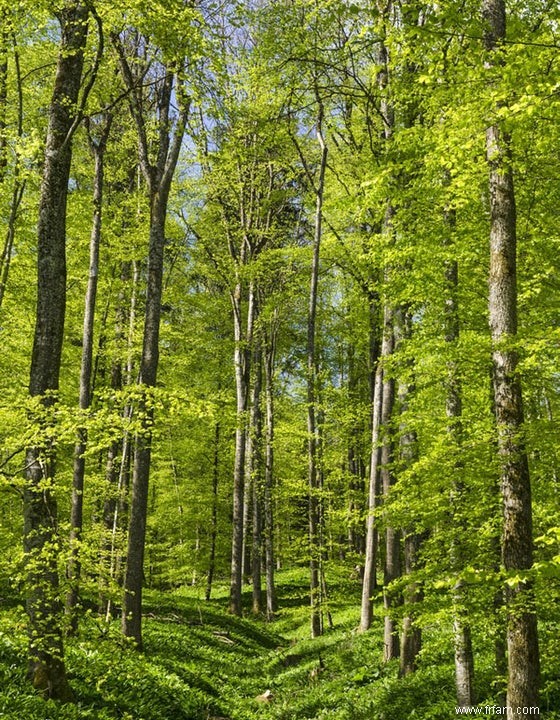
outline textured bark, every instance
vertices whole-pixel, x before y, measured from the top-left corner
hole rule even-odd
[[[448,433],[453,452],[459,454],[462,431],[462,399],[458,365],[454,357],[460,334],[459,312],[457,296],[458,288],[458,262],[454,259],[447,259],[444,266],[445,293],[444,318],[444,338],[450,349],[451,357],[447,364],[446,393],[446,413],[448,420]],[[465,609],[466,589],[462,582],[458,581],[453,591],[454,609],[453,627],[455,670],[456,698],[458,707],[469,707],[475,703],[474,686],[474,659],[470,627]],[[461,572],[464,561],[463,552],[464,536],[467,530],[464,522],[465,504],[465,487],[461,478],[462,468],[461,462],[458,458],[455,463],[450,502],[452,533],[450,554],[452,569],[457,575]],[[455,210],[447,209],[444,219],[449,237],[445,238],[444,245],[452,249],[452,235],[455,229],[456,221]]]
[[[262,349],[257,345],[253,360],[254,374],[251,415],[251,425],[250,432],[252,437],[251,460],[252,491],[252,537],[251,560],[252,582],[252,610],[254,614],[260,614],[262,607],[261,571],[262,563],[263,537],[263,520],[262,516],[263,494],[263,463],[262,452],[263,430],[261,399],[262,392]]]
[[[403,620],[401,639],[400,670],[400,675],[405,676],[415,671],[417,666],[417,658],[422,646],[422,635],[421,628],[416,624],[415,608],[423,599],[422,587],[417,581],[408,585],[405,591],[405,599],[409,609]],[[404,539],[404,572],[409,575],[418,569],[418,555],[422,539],[419,534],[414,532],[406,535]]]
[[[423,598],[422,584],[418,581],[412,581],[407,584],[404,591],[402,600],[406,603],[406,613],[403,619],[400,653],[400,675],[404,676],[415,671],[417,658],[421,649],[422,637],[421,629],[416,622],[417,607]],[[398,399],[399,411],[401,415],[399,449],[401,465],[405,468],[410,467],[417,458],[417,437],[415,431],[409,427],[402,416],[408,411],[410,399],[415,391],[415,386],[413,381],[400,380],[398,388]],[[412,530],[404,533],[403,547],[404,551],[404,573],[409,576],[420,568],[419,551],[425,535]],[[410,336],[412,327],[410,314],[403,309],[399,313],[401,319],[396,325],[398,343]]]
[[[365,539],[362,519],[364,515],[365,477],[365,466],[362,460],[361,438],[364,430],[363,425],[359,422],[354,422],[350,432],[347,454],[347,470],[349,478],[348,489],[348,513],[347,548],[351,552],[361,555],[365,549]],[[348,396],[351,404],[358,403],[360,399],[357,376],[354,359],[354,347],[350,344],[347,351],[348,361]]]
[[[517,332],[516,225],[515,196],[509,135],[496,120],[486,130],[486,149],[489,174],[490,219],[489,319],[493,348],[494,399],[500,461],[503,510],[502,561],[506,573],[523,573],[532,567],[533,553],[531,489],[527,454],[523,439],[523,407],[521,387],[517,366],[517,354],[513,346]],[[507,698],[508,720],[517,717],[518,708],[538,706],[540,673],[537,625],[532,584],[529,580],[506,587],[506,602],[508,610],[507,642],[508,658],[508,679]],[[487,53],[487,67],[495,69],[500,67],[500,53],[506,30],[505,0],[482,0],[482,15],[485,26],[484,46]]]
[[[9,213],[7,218],[5,239],[0,258],[0,310],[2,307],[8,280],[13,252],[13,247],[16,231],[16,221],[26,185],[26,179],[22,178],[20,157],[16,152],[13,170],[13,177]],[[7,145],[6,132],[7,128],[5,114],[8,101],[8,51],[9,35],[5,31],[1,36],[0,67],[0,187],[3,194],[8,192],[6,186]],[[19,52],[14,42],[13,56],[17,91],[16,95],[17,101],[17,139],[20,140],[23,134],[23,92],[19,56]]]
[[[392,354],[394,342],[393,319],[393,310],[386,301],[383,313],[383,335],[380,359],[376,371],[373,394],[372,429],[372,449],[370,467],[370,478],[368,498],[368,511],[366,533],[366,553],[362,591],[360,632],[365,632],[370,628],[373,615],[373,606],[371,598],[375,585],[378,540],[374,514],[379,504],[379,476],[383,450],[379,446],[381,435],[381,427],[384,423],[383,414],[384,409],[392,409],[392,397],[386,400],[384,396],[386,389],[393,392],[384,368],[384,361]],[[381,94],[380,109],[383,125],[383,138],[387,148],[393,135],[394,121],[394,110],[389,98],[388,87],[389,83],[388,54],[387,48],[382,41],[379,48],[377,62],[379,66],[377,77],[377,85]],[[394,209],[388,197],[383,224],[383,232],[392,234],[392,221]],[[390,1],[382,12],[386,22],[393,5]],[[395,538],[391,534],[386,537],[386,543],[394,550]],[[391,634],[390,623],[386,622],[384,635],[386,642]],[[388,274],[388,267],[383,271]],[[392,639],[389,644],[394,647]]]
[[[254,288],[250,287],[247,300],[246,319],[243,323],[243,285],[239,280],[231,297],[234,317],[234,358],[236,389],[236,405],[237,423],[235,439],[234,479],[233,498],[233,520],[230,595],[229,609],[232,614],[242,616],[242,581],[243,577],[245,468],[246,460],[248,413],[251,361],[250,349],[252,342],[255,308]],[[246,258],[242,257],[242,265]]]
[[[316,323],[320,254],[322,234],[324,180],[327,160],[327,148],[322,132],[323,110],[321,101],[317,98],[319,107],[316,132],[321,152],[321,159],[316,194],[316,205],[314,223],[314,237],[307,324],[307,416],[308,492],[308,517],[309,529],[310,577],[311,633],[312,638],[322,635],[321,586],[321,545],[320,508],[318,492],[320,483],[318,464],[319,430],[317,419],[316,397],[318,372],[316,346]]]
[[[384,362],[392,354],[393,338],[392,321],[393,313],[387,304],[384,309],[383,326],[383,336],[380,354],[375,376],[372,418],[372,444],[368,500],[368,513],[366,525],[366,550],[362,591],[360,632],[366,632],[371,626],[373,615],[373,606],[371,598],[374,591],[376,578],[378,541],[375,515],[380,499],[380,489],[379,485],[381,456],[381,449],[380,445],[384,382]]]
[[[214,448],[212,470],[212,505],[210,535],[210,549],[205,596],[207,603],[211,598],[212,584],[215,571],[216,544],[218,523],[217,525],[218,499],[219,472],[220,462],[220,423],[216,421],[214,435]]]
[[[125,431],[123,437],[112,443],[108,450],[105,469],[106,487],[106,495],[103,505],[103,519],[105,534],[101,552],[101,565],[107,567],[107,575],[102,571],[100,579],[99,613],[109,621],[113,604],[107,593],[108,582],[115,580],[122,585],[122,550],[117,541],[118,529],[125,531],[128,511],[128,491],[130,483],[131,441],[129,433]],[[139,278],[138,263],[129,261],[122,261],[120,278],[123,285],[120,292],[116,315],[115,336],[116,347],[126,349],[126,364],[121,357],[116,357],[113,361],[111,369],[111,389],[116,392],[132,383],[133,369],[133,347],[136,322],[136,311],[137,291]],[[122,415],[125,424],[131,418],[133,409],[130,402],[125,405]],[[124,287],[131,279],[132,283],[128,309],[125,304],[127,299]],[[128,324],[128,337],[125,329]]]
[[[165,74],[161,77],[157,101],[158,118],[156,146],[154,150],[155,161],[151,162],[147,126],[148,118],[144,115],[143,86],[135,78],[123,44],[118,36],[113,35],[112,39],[119,57],[121,73],[127,88],[131,113],[135,123],[138,136],[139,161],[148,190],[150,205],[150,224],[148,254],[147,283],[140,374],[140,384],[143,390],[137,409],[143,427],[135,439],[126,568],[122,617],[122,631],[125,636],[133,639],[137,648],[142,650],[142,598],[144,557],[154,412],[149,390],[156,385],[159,360],[159,343],[166,219],[168,199],[173,177],[178,160],[190,105],[170,70],[163,68]],[[170,113],[174,91],[180,102],[179,116],[173,131]]]
[[[40,200],[38,226],[38,256],[37,307],[29,386],[30,396],[38,398],[43,410],[36,422],[42,426],[55,424],[50,411],[58,390],[65,315],[66,287],[66,203],[72,152],[72,137],[83,67],[83,54],[87,38],[87,9],[79,3],[70,3],[60,16],[61,30],[61,44],[50,108]],[[50,441],[45,439],[44,446],[28,448],[26,460],[24,499],[24,547],[27,569],[27,591],[26,606],[29,619],[30,645],[30,675],[34,686],[48,697],[69,700],[71,693],[65,672],[62,636],[60,623],[61,605],[58,593],[58,570],[54,546],[57,534],[57,507],[53,492],[55,479],[55,450]]]
[[[273,383],[276,345],[276,331],[273,327],[265,344],[264,370],[265,374],[265,398],[266,410],[265,433],[265,456],[264,501],[264,534],[265,556],[266,594],[266,616],[269,621],[273,619],[276,608],[276,597],[274,573],[275,569],[274,548],[274,522],[272,493],[274,480],[274,392]]]
[[[7,160],[6,115],[8,95],[8,56],[9,34],[4,28],[0,32],[0,183],[4,182]],[[0,11],[0,24],[4,25],[7,21],[7,14],[5,8]]]
[[[98,280],[99,252],[101,237],[104,172],[104,155],[112,118],[108,115],[98,143],[90,137],[90,146],[94,156],[93,205],[94,210],[91,234],[88,279],[85,300],[82,339],[82,351],[79,386],[79,407],[81,411],[86,412],[91,405],[92,383],[94,325]],[[71,616],[70,629],[75,631],[77,627],[77,616],[75,612],[79,596],[79,581],[81,569],[79,546],[82,531],[83,517],[83,501],[85,466],[85,454],[87,443],[87,429],[83,426],[78,429],[78,436],[74,451],[73,478],[70,523],[70,557],[67,570],[67,576],[70,583],[70,589],[66,601],[66,611]]]
[[[384,660],[388,661],[399,656],[399,635],[396,621],[391,615],[391,608],[401,603],[401,599],[388,588],[389,584],[400,577],[401,573],[400,544],[400,531],[388,525],[385,530],[384,587],[383,595],[384,609]],[[393,459],[393,449],[392,432],[389,426],[393,413],[395,389],[395,380],[384,371],[381,416],[381,425],[383,429],[383,438],[381,450],[381,466],[380,470],[383,501],[387,500],[391,487],[394,482],[394,476],[390,466]],[[391,326],[384,329],[388,334],[388,351],[391,355],[394,350],[394,339],[393,318],[391,318]]]

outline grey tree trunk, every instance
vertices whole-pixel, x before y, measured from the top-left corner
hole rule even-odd
[[[0,261],[0,311],[2,307],[7,285],[13,251],[18,213],[26,185],[26,179],[22,178],[20,157],[16,152],[13,170],[13,180],[10,206],[7,221],[5,238]],[[8,46],[9,36],[7,32],[2,33],[0,60],[0,185],[4,194],[8,190],[5,186],[7,161],[6,127],[5,113],[8,100]],[[17,92],[17,136],[18,140],[23,136],[23,91],[18,48],[14,46],[14,63]]]
[[[405,592],[405,600],[409,609],[403,620],[401,639],[400,670],[400,675],[405,676],[415,671],[417,666],[417,660],[422,644],[422,632],[416,621],[415,608],[423,599],[423,592],[420,583],[412,582],[407,585]],[[418,555],[422,539],[418,533],[412,532],[404,536],[404,572],[409,575],[418,569]]]
[[[393,339],[392,320],[392,311],[387,304],[384,309],[383,324],[383,333],[380,356],[375,373],[373,396],[371,457],[370,466],[368,501],[368,512],[366,524],[366,543],[361,606],[360,632],[366,632],[371,626],[373,615],[373,608],[372,597],[376,584],[378,539],[375,515],[380,499],[380,467],[381,457],[380,434],[383,400],[384,376],[383,363],[391,355]]]
[[[147,125],[148,120],[143,111],[143,86],[135,77],[120,38],[114,34],[112,38],[119,57],[121,73],[128,92],[131,113],[137,128],[140,167],[148,188],[150,204],[150,225],[148,255],[147,282],[142,351],[140,365],[140,384],[143,390],[137,409],[142,427],[135,440],[126,567],[122,616],[122,631],[125,636],[133,639],[137,648],[142,650],[142,599],[144,555],[154,413],[150,398],[150,389],[155,387],[159,361],[159,342],[166,218],[169,193],[180,151],[189,110],[189,102],[183,95],[181,86],[175,83],[175,74],[165,68],[157,98],[158,121],[156,146],[154,150],[155,161],[151,161]],[[181,107],[173,132],[170,115],[174,91]]]
[[[51,411],[58,390],[64,327],[66,296],[66,205],[72,153],[72,138],[75,123],[83,69],[83,55],[86,44],[88,11],[80,2],[72,2],[60,13],[61,39],[53,92],[50,107],[38,220],[38,265],[36,322],[33,343],[29,388],[30,395],[39,399],[38,413],[44,417],[33,419],[41,427],[55,422]],[[57,506],[53,491],[55,483],[55,448],[47,438],[42,446],[28,448],[26,456],[24,499],[24,548],[27,570],[26,607],[29,620],[29,671],[34,687],[48,697],[69,701],[71,694],[64,663],[57,559],[53,549],[57,533]]]
[[[258,345],[253,357],[254,381],[252,397],[251,420],[250,432],[252,437],[251,448],[252,506],[252,542],[251,553],[252,587],[252,610],[254,614],[260,614],[262,607],[261,569],[262,565],[263,537],[263,520],[262,516],[263,494],[263,459],[262,455],[263,429],[261,400],[262,390],[262,348]]]
[[[417,605],[423,600],[423,592],[421,583],[415,580],[406,585],[403,595],[407,610],[403,620],[400,651],[400,676],[406,676],[416,670],[417,658],[421,649],[422,637],[421,629],[417,623]],[[403,546],[404,550],[404,573],[409,576],[420,568],[419,553],[424,535],[413,529],[409,532],[404,532]],[[417,437],[415,431],[408,427],[406,421],[401,417],[399,446],[401,465],[406,468],[411,466],[417,457]],[[398,388],[398,396],[399,412],[401,416],[408,410],[410,400],[415,390],[414,382],[400,380]],[[411,333],[411,318],[407,311],[402,310],[400,314],[402,319],[397,325],[398,334],[397,343],[409,337]]]
[[[274,546],[274,521],[272,492],[274,481],[274,390],[273,385],[276,342],[276,330],[273,326],[265,344],[264,368],[265,374],[265,397],[266,411],[265,434],[265,469],[264,492],[264,533],[265,555],[266,595],[266,616],[269,621],[273,619],[276,608],[276,597],[274,573],[275,569]]]
[[[400,531],[389,525],[385,529],[384,588],[383,597],[385,614],[384,619],[384,660],[388,661],[399,656],[399,635],[396,621],[391,615],[391,610],[394,605],[400,604],[400,600],[388,586],[401,575],[400,541]],[[393,412],[395,389],[395,380],[384,371],[381,416],[381,426],[383,430],[383,438],[381,450],[381,482],[384,502],[387,498],[394,481],[394,476],[390,466],[393,459],[393,449],[392,432],[390,425]],[[391,326],[384,331],[388,333],[387,346],[388,353],[393,354],[395,337],[393,313],[391,313]]]
[[[455,355],[460,333],[459,312],[457,296],[458,290],[458,264],[454,257],[446,260],[444,268],[444,277],[446,290],[444,312],[444,339],[448,345],[451,356],[447,363],[446,398],[446,413],[448,420],[448,432],[452,450],[457,456],[454,466],[455,476],[453,481],[450,501],[451,511],[452,536],[450,553],[452,569],[456,574],[460,573],[464,564],[463,549],[466,530],[464,517],[465,509],[465,487],[461,478],[462,464],[459,458],[462,430],[462,406],[461,385],[458,366]],[[453,591],[454,614],[453,623],[456,696],[458,707],[470,707],[475,703],[474,684],[474,659],[470,627],[465,609],[466,589],[459,579]],[[444,218],[449,237],[445,239],[445,246],[452,250],[452,238],[456,223],[455,210],[447,209]]]
[[[251,364],[251,349],[255,315],[255,304],[254,289],[251,284],[248,294],[245,324],[243,320],[243,284],[239,280],[231,297],[234,317],[234,338],[235,342],[234,357],[236,388],[236,405],[237,423],[235,441],[232,546],[230,592],[229,607],[231,614],[242,616],[242,584],[243,576],[245,467],[246,459],[249,393]],[[246,259],[243,254],[240,261],[243,266]]]
[[[102,568],[100,576],[99,613],[109,621],[112,611],[112,602],[107,590],[110,583],[115,580],[121,585],[122,550],[117,541],[119,528],[125,532],[128,508],[127,496],[130,482],[131,448],[130,434],[125,432],[123,437],[112,443],[108,450],[105,468],[106,488],[106,495],[103,505],[104,538],[102,545],[100,563]],[[115,340],[117,347],[126,350],[126,358],[122,357],[114,358],[111,369],[111,388],[116,392],[132,384],[133,370],[133,346],[136,322],[136,306],[139,277],[138,263],[134,261],[122,261],[120,278],[123,285],[119,293],[115,330]],[[131,418],[133,410],[132,403],[128,401],[122,411],[122,417],[125,422]],[[128,309],[125,305],[127,299],[124,287],[131,279],[132,283]]]
[[[318,463],[319,433],[316,404],[317,378],[318,374],[316,344],[316,320],[320,255],[322,228],[324,182],[327,158],[327,148],[323,135],[323,105],[317,96],[319,106],[316,131],[321,153],[319,176],[316,191],[316,206],[314,224],[314,237],[307,325],[307,419],[308,481],[309,503],[308,518],[309,526],[311,637],[319,637],[322,633],[321,588],[321,576],[320,571],[321,555],[320,503],[318,494],[320,482]]]
[[[90,136],[90,147],[94,156],[93,204],[94,211],[91,234],[88,279],[85,299],[82,341],[82,352],[79,387],[79,409],[85,413],[91,405],[94,327],[94,322],[98,281],[99,252],[101,237],[104,174],[104,154],[112,120],[110,114],[105,121],[100,138],[97,142]],[[67,571],[67,577],[70,583],[70,589],[66,599],[66,610],[70,617],[70,630],[76,631],[78,618],[75,611],[79,597],[79,582],[81,569],[79,545],[81,537],[83,520],[83,501],[85,466],[85,454],[87,442],[87,428],[83,426],[77,430],[78,437],[74,450],[73,478],[70,521],[70,555]]]
[[[521,574],[533,567],[533,551],[531,487],[527,454],[523,439],[523,402],[514,343],[517,333],[516,224],[516,211],[510,137],[497,119],[486,130],[486,148],[489,173],[490,222],[489,319],[493,350],[493,371],[495,410],[501,471],[501,485],[503,505],[502,561],[506,574]],[[529,580],[506,587],[506,602],[508,610],[507,640],[508,660],[508,685],[507,692],[508,720],[516,719],[519,708],[538,706],[540,674],[538,636],[532,584]],[[488,66],[497,69],[500,64],[497,54],[502,48],[506,35],[505,0],[483,0],[484,43]]]
[[[210,549],[205,598],[207,602],[211,599],[212,586],[215,570],[216,546],[218,523],[217,524],[218,504],[219,470],[220,466],[220,423],[216,421],[214,436],[214,447],[212,471],[212,506],[211,517],[210,540]]]

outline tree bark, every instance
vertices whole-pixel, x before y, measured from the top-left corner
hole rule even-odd
[[[269,621],[273,619],[276,608],[276,597],[274,573],[275,569],[274,546],[274,525],[273,502],[272,494],[274,481],[274,389],[273,385],[276,342],[276,330],[273,326],[265,343],[264,369],[265,373],[265,396],[266,412],[265,435],[265,469],[264,492],[264,533],[265,555],[266,595],[266,616]]]
[[[134,76],[120,38],[114,34],[112,38],[118,54],[122,76],[129,93],[130,110],[136,126],[138,137],[139,161],[148,189],[150,205],[150,225],[148,255],[147,282],[142,351],[140,365],[140,384],[143,391],[137,407],[142,427],[135,440],[126,567],[122,616],[122,631],[125,636],[133,639],[137,648],[142,650],[142,599],[144,556],[154,413],[150,395],[156,384],[159,359],[159,342],[167,204],[172,181],[179,156],[189,109],[189,102],[183,95],[181,85],[175,85],[175,74],[165,67],[157,98],[158,121],[155,160],[151,161],[146,118],[143,112],[142,88]],[[172,133],[170,114],[174,90],[179,100],[180,112]]]
[[[220,423],[216,421],[214,433],[214,447],[212,471],[212,504],[211,517],[210,540],[210,549],[205,598],[207,602],[211,599],[212,586],[215,570],[216,547],[217,533],[218,493],[220,458]]]
[[[405,599],[409,609],[403,620],[403,625],[401,637],[400,675],[405,676],[416,671],[417,660],[422,644],[422,634],[421,629],[416,622],[414,607],[423,600],[422,586],[417,582],[408,583],[405,593]],[[404,536],[404,572],[409,575],[418,569],[418,555],[422,538],[417,532],[411,532]]]
[[[373,615],[373,606],[372,597],[376,584],[378,538],[375,513],[379,505],[379,474],[381,458],[380,433],[383,401],[384,377],[384,362],[390,355],[392,351],[393,334],[392,325],[392,310],[385,304],[383,320],[383,335],[380,356],[376,368],[373,395],[372,432],[368,503],[368,512],[366,526],[366,549],[362,590],[360,632],[366,632],[371,626]]]
[[[448,258],[444,265],[445,296],[444,307],[444,339],[448,346],[451,357],[447,363],[446,396],[446,413],[448,420],[447,430],[453,453],[458,455],[454,465],[454,478],[450,497],[451,529],[452,536],[450,552],[452,571],[459,575],[464,564],[463,551],[464,537],[467,530],[464,517],[465,509],[465,487],[461,478],[462,464],[459,458],[462,432],[462,396],[458,365],[455,356],[460,334],[459,312],[457,296],[458,290],[458,261],[453,258]],[[466,590],[460,578],[453,589],[453,626],[456,698],[458,707],[470,707],[475,703],[474,684],[474,659],[470,626],[465,608]],[[453,241],[452,237],[457,222],[454,209],[447,209],[444,214],[444,220],[449,237],[445,237],[444,246],[452,250]]]
[[[68,3],[60,14],[61,42],[50,109],[39,207],[38,238],[37,308],[28,393],[39,400],[36,422],[41,426],[53,425],[52,409],[58,390],[64,327],[66,296],[66,206],[72,152],[72,138],[82,77],[84,50],[86,46],[88,11],[80,2]],[[71,695],[64,664],[58,570],[55,550],[57,531],[57,506],[53,491],[55,482],[55,449],[51,440],[45,439],[43,446],[28,448],[26,460],[24,498],[24,547],[27,569],[27,591],[26,606],[29,619],[29,670],[33,685],[47,697],[69,701]]]
[[[229,611],[235,615],[242,616],[242,600],[244,517],[245,468],[247,441],[247,417],[249,397],[251,353],[252,339],[255,315],[255,304],[254,289],[252,284],[248,291],[246,320],[243,324],[243,284],[239,279],[231,296],[234,319],[234,338],[235,342],[234,355],[236,390],[236,409],[237,421],[235,441],[232,547]],[[245,258],[241,256],[241,264],[244,264]]]
[[[400,653],[400,676],[406,676],[416,670],[417,657],[421,649],[422,635],[421,629],[417,623],[417,612],[416,608],[423,598],[422,584],[415,580],[407,584],[403,593],[407,611],[403,619]],[[399,451],[401,464],[405,468],[410,467],[417,457],[417,439],[416,432],[408,426],[402,415],[408,411],[410,399],[415,391],[414,381],[400,380],[398,390],[399,412],[401,414]],[[415,529],[404,533],[404,571],[407,577],[419,569],[419,552],[424,536]],[[397,342],[410,337],[412,324],[410,314],[404,309],[401,313],[402,319],[397,325],[398,335]]]
[[[262,348],[258,345],[254,354],[253,364],[254,372],[254,381],[251,414],[251,426],[250,431],[252,439],[251,446],[252,505],[252,546],[251,550],[252,580],[252,609],[254,614],[260,614],[262,607],[261,571],[262,563],[263,537],[263,520],[262,516],[263,494],[263,464],[262,451],[263,431],[261,399],[262,391]]]
[[[13,173],[13,182],[11,194],[11,199],[4,243],[0,260],[0,311],[2,307],[8,280],[16,231],[16,225],[19,209],[26,186],[26,179],[22,178],[20,157],[16,151]],[[2,53],[0,63],[0,111],[2,115],[0,122],[0,186],[3,190],[6,177],[7,157],[7,152],[5,111],[7,106],[8,96],[7,90],[8,70],[7,48],[8,40],[8,33],[4,32],[2,36]],[[14,61],[17,91],[17,139],[20,140],[23,134],[23,91],[18,48],[14,42]]]
[[[531,490],[528,460],[523,438],[523,405],[517,355],[514,346],[517,333],[516,212],[510,136],[495,118],[486,133],[486,149],[489,172],[490,216],[489,320],[493,349],[493,370],[495,410],[501,471],[501,485],[503,508],[502,561],[506,574],[523,574],[531,569],[533,561],[532,515]],[[508,720],[514,720],[519,708],[538,706],[540,673],[537,627],[533,588],[530,579],[506,587],[506,602],[508,610],[507,640],[508,658],[508,685],[507,692]],[[487,68],[495,71],[501,64],[500,55],[506,35],[505,0],[482,0],[482,17],[485,24],[484,45],[487,52]]]
[[[384,589],[383,596],[385,614],[384,619],[384,660],[388,661],[399,656],[399,636],[396,621],[391,615],[391,610],[394,605],[401,603],[399,599],[388,586],[401,575],[400,543],[400,531],[388,524],[385,529]],[[393,456],[393,449],[392,432],[390,425],[393,412],[395,388],[395,382],[384,369],[381,416],[381,426],[383,430],[383,440],[381,450],[381,466],[380,470],[383,499],[384,503],[389,495],[390,489],[394,482],[394,477],[391,467]],[[388,333],[388,351],[391,355],[394,350],[394,313],[392,313],[391,326],[384,331]]]
[[[105,120],[100,139],[97,143],[90,135],[90,147],[94,157],[93,208],[93,218],[90,242],[90,250],[88,280],[85,299],[82,341],[82,352],[79,387],[79,410],[85,413],[91,405],[94,325],[98,280],[99,252],[101,236],[104,172],[104,154],[112,120],[110,114]],[[79,581],[81,569],[79,546],[82,532],[83,516],[83,501],[85,466],[85,454],[87,442],[87,428],[83,426],[76,431],[78,436],[74,451],[73,479],[70,521],[70,557],[67,570],[67,577],[70,583],[70,588],[66,600],[66,610],[70,617],[70,630],[76,631],[78,618],[75,611],[78,603],[79,593]]]
[[[311,637],[315,638],[322,634],[321,587],[320,565],[321,561],[321,553],[320,506],[318,494],[320,481],[318,463],[319,430],[317,421],[316,396],[318,375],[316,345],[316,319],[321,239],[322,239],[322,223],[324,182],[327,158],[327,148],[323,135],[323,105],[317,96],[319,106],[316,131],[321,153],[319,176],[316,191],[316,206],[314,224],[314,237],[307,325],[307,417],[308,485],[309,499],[308,519],[309,525]]]

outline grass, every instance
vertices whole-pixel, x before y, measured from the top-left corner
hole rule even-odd
[[[309,639],[309,619],[306,571],[298,570],[278,574],[281,611],[273,624],[253,617],[237,618],[227,614],[227,588],[216,588],[215,599],[206,604],[195,587],[171,592],[146,592],[144,631],[145,651],[139,654],[120,637],[117,622],[108,628],[91,614],[82,621],[79,635],[68,642],[66,652],[68,670],[77,703],[65,705],[43,701],[33,691],[25,677],[26,642],[23,609],[15,605],[0,612],[0,718],[10,720],[207,720],[218,717],[230,720],[440,720],[455,717],[452,654],[449,642],[442,642],[442,631],[428,633],[418,673],[399,680],[397,665],[381,663],[381,621],[377,615],[373,632],[357,635],[360,587],[339,571],[330,578],[330,607],[335,627],[316,640]],[[268,689],[274,694],[271,702],[259,703],[255,698]],[[540,718],[560,718],[548,699],[549,712],[541,712]],[[480,686],[480,697],[490,697],[490,687]]]

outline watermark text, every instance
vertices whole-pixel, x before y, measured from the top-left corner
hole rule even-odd
[[[489,705],[483,706],[468,706],[456,707],[455,711],[457,715],[486,716],[496,716],[509,717],[513,716],[526,717],[536,717],[540,715],[540,708],[532,706],[512,708],[511,706]]]

